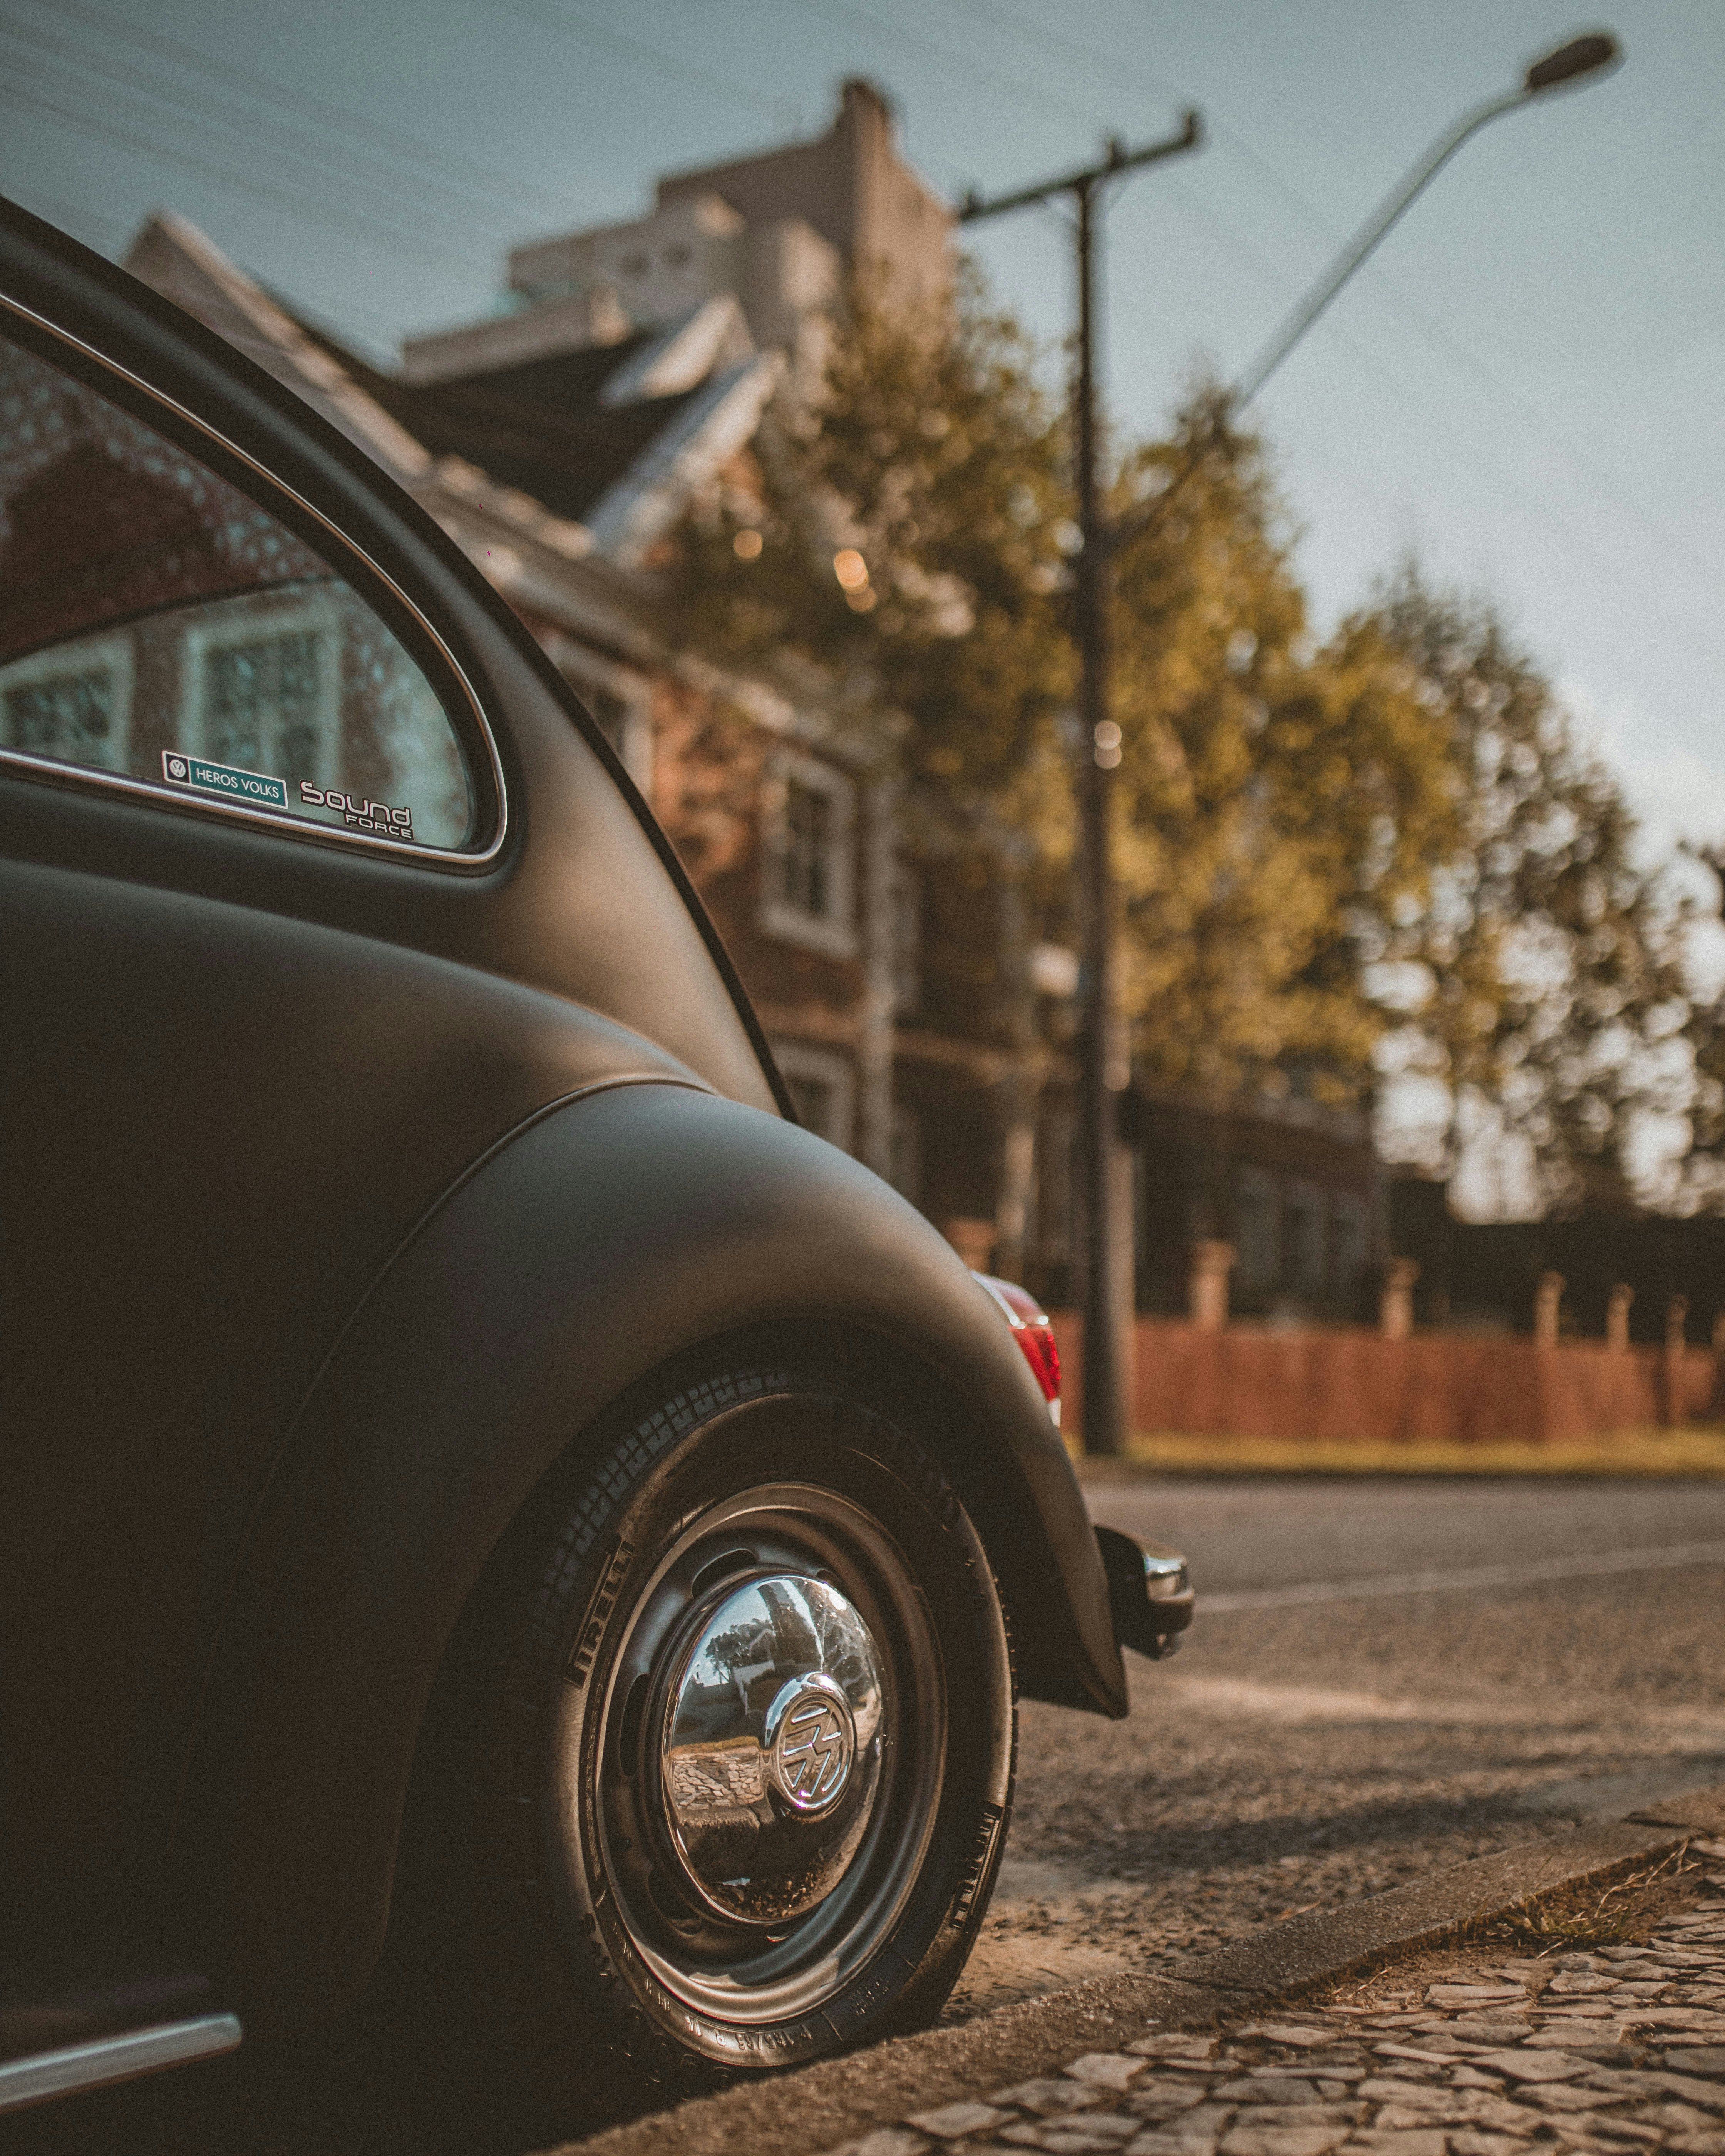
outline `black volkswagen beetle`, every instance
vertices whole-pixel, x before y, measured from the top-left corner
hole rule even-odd
[[[671,849],[597,728],[473,566],[364,456],[252,364],[138,284],[16,208],[0,208],[0,807],[3,807],[5,1409],[0,1480],[0,2108],[313,2028],[344,2013],[408,1927],[415,1969],[487,2018],[512,2075],[553,2078],[612,2060],[648,2078],[790,2063],[927,2019],[961,1969],[991,1892],[1012,1798],[1015,1691],[1109,1716],[1127,1707],[1118,1641],[1163,1652],[1193,1606],[1181,1561],[1092,1531],[1053,1419],[1046,1320],[1009,1290],[978,1281],[912,1208],[839,1151],[800,1130],[741,984]]]

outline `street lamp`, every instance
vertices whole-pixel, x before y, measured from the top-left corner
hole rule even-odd
[[[1622,50],[1618,40],[1608,32],[1579,36],[1528,66],[1519,87],[1471,108],[1433,145],[1293,310],[1258,355],[1233,392],[1235,406],[1248,403],[1428,185],[1471,136],[1493,120],[1562,86],[1614,69],[1621,64]]]
[[[1115,138],[1102,164],[983,201],[971,192],[957,212],[963,223],[1070,194],[1075,200],[1080,326],[1076,413],[1081,547],[1075,593],[1083,684],[1081,709],[1086,728],[1081,870],[1086,926],[1082,991],[1085,1051],[1081,1117],[1087,1227],[1083,1365],[1084,1443],[1090,1452],[1117,1453],[1129,1427],[1132,1384],[1127,1341],[1132,1315],[1129,1230],[1123,1249],[1117,1248],[1114,1162],[1118,1147],[1117,1099],[1127,1080],[1110,990],[1113,897],[1111,869],[1111,774],[1120,762],[1119,731],[1108,714],[1106,557],[1124,533],[1103,528],[1097,501],[1094,239],[1096,208],[1105,182],[1127,170],[1199,146],[1199,116],[1189,111],[1182,135],[1131,153]],[[1235,409],[1250,403],[1433,179],[1471,136],[1491,121],[1563,86],[1615,69],[1623,54],[1613,34],[1595,31],[1576,37],[1527,66],[1519,86],[1471,108],[1435,141],[1279,326],[1229,395]],[[1197,465],[1194,459],[1128,529],[1137,534],[1158,525]]]

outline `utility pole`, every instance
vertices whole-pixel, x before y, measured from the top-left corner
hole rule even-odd
[[[1070,196],[1075,200],[1080,356],[1075,403],[1081,548],[1078,555],[1075,609],[1082,673],[1081,712],[1086,747],[1081,819],[1081,879],[1085,923],[1082,978],[1084,1062],[1081,1118],[1087,1219],[1084,1347],[1084,1440],[1091,1452],[1117,1453],[1127,1430],[1132,1395],[1132,1246],[1129,1202],[1122,1239],[1117,1227],[1117,1160],[1123,1155],[1117,1128],[1117,1097],[1129,1082],[1129,1045],[1111,994],[1111,773],[1120,762],[1120,733],[1110,717],[1107,683],[1109,553],[1122,536],[1149,531],[1165,516],[1202,459],[1190,459],[1161,495],[1120,532],[1105,527],[1096,499],[1097,431],[1094,240],[1108,183],[1136,169],[1201,145],[1200,115],[1189,109],[1181,134],[1132,151],[1116,136],[1101,162],[985,201],[970,192],[957,211],[962,223]],[[1293,310],[1230,393],[1236,410],[1255,396],[1410,206],[1465,143],[1491,121],[1566,87],[1610,73],[1622,62],[1621,45],[1610,33],[1594,31],[1572,39],[1528,64],[1519,85],[1470,109],[1434,143]]]
[[[968,193],[957,211],[963,223],[1070,196],[1073,202],[1080,341],[1074,413],[1081,544],[1076,564],[1075,615],[1081,674],[1081,709],[1084,748],[1081,865],[1084,942],[1081,983],[1083,1056],[1080,1119],[1086,1225],[1083,1353],[1083,1435],[1088,1451],[1117,1454],[1129,1430],[1132,1408],[1132,1224],[1118,1116],[1119,1096],[1130,1081],[1129,1047],[1112,990],[1111,774],[1120,762],[1119,732],[1109,716],[1108,618],[1110,536],[1099,506],[1096,237],[1109,183],[1154,162],[1201,146],[1201,116],[1189,109],[1180,133],[1133,151],[1115,136],[1101,162],[987,200]]]

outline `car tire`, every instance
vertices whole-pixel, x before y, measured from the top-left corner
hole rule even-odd
[[[433,1865],[444,1910],[439,1928],[510,2083],[566,2109],[616,2080],[688,2090],[926,2025],[962,1971],[988,1905],[1008,1825],[1015,1762],[1015,1686],[1005,1613],[981,1537],[915,1415],[834,1370],[761,1364],[691,1378],[578,1446],[541,1487],[496,1553],[449,1661],[424,1758],[443,1824]]]

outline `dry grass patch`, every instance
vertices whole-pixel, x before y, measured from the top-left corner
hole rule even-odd
[[[1499,1982],[1505,1964],[1615,1945],[1645,1945],[1661,1922],[1692,1907],[1707,1894],[1703,1866],[1685,1845],[1659,1864],[1631,1873],[1602,1891],[1597,1885],[1575,1887],[1532,1900],[1511,1915],[1482,1925],[1473,1935],[1411,1954],[1307,1998],[1303,2004],[1321,2003],[1369,2013],[1417,2009],[1430,1984]]]

